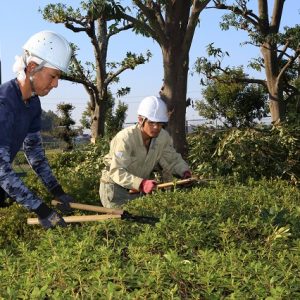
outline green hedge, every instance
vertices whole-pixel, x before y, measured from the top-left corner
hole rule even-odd
[[[0,299],[204,299],[300,299],[300,192],[296,185],[288,184],[297,182],[299,173],[299,130],[288,127],[277,127],[273,129],[255,129],[220,131],[205,129],[190,137],[190,161],[194,173],[217,179],[192,188],[161,192],[131,202],[125,209],[134,214],[157,216],[161,221],[154,226],[119,220],[91,223],[73,224],[64,229],[60,228],[45,231],[38,225],[26,225],[26,219],[35,215],[15,204],[7,208],[0,209]],[[95,146],[89,145],[75,151],[51,155],[50,162],[56,175],[66,191],[72,194],[78,202],[100,205],[98,191],[100,173],[103,166],[103,156],[108,150],[108,141],[103,140]],[[24,181],[49,204],[51,197],[33,173],[29,172]]]
[[[0,257],[0,296],[4,299],[270,299],[300,299],[300,194],[298,189],[281,180],[262,180],[232,185],[215,182],[208,186],[170,192],[158,192],[153,195],[135,200],[126,207],[131,213],[156,216],[160,217],[160,222],[154,226],[119,220],[71,225],[66,229],[43,230],[38,226],[25,225],[28,215],[17,204],[1,212],[0,227],[1,244]]]
[[[240,182],[244,182],[251,178],[258,180],[264,178],[280,178],[288,180],[298,185],[300,181],[300,127],[286,124],[273,127],[267,127],[245,128],[241,129],[233,128],[219,130],[214,128],[199,127],[198,131],[188,137],[190,147],[189,156],[189,160],[193,170],[197,173],[205,177],[230,177]]]

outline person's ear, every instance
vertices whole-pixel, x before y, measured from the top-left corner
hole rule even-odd
[[[141,125],[143,124],[143,119],[144,121],[143,117],[139,116],[138,117],[138,124]]]
[[[32,73],[37,66],[37,64],[35,62],[31,61],[30,61],[27,66],[26,69],[28,73]]]

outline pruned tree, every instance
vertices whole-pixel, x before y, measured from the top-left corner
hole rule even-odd
[[[256,84],[244,82],[233,82],[229,85],[228,82],[232,76],[239,78],[247,78],[242,68],[230,70],[229,74],[222,74],[217,78],[220,80],[206,80],[206,87],[202,90],[203,100],[201,101],[196,101],[196,110],[200,113],[198,114],[209,120],[218,120],[223,123],[226,127],[246,127],[254,125],[256,121],[261,119],[267,116],[267,97],[264,88],[261,86]]]
[[[153,38],[161,48],[163,60],[163,85],[161,91],[161,96],[166,102],[171,113],[169,122],[168,129],[173,139],[174,145],[177,151],[185,155],[187,151],[187,145],[185,131],[186,103],[187,84],[189,65],[189,53],[196,27],[199,22],[199,16],[201,12],[211,0],[195,0],[191,1],[183,0],[159,0],[155,1],[149,0],[132,0],[133,5],[137,9],[137,13],[127,14],[123,11],[121,13],[122,17],[133,24],[136,32],[145,36]]]
[[[62,140],[66,143],[66,146],[64,150],[68,151],[73,149],[73,138],[77,135],[77,131],[72,128],[73,125],[75,125],[75,121],[71,118],[71,113],[74,108],[75,107],[71,104],[67,103],[61,103],[57,105],[57,109],[59,116],[57,120],[57,125],[58,125],[55,131],[55,136]]]
[[[61,3],[47,5],[41,12],[44,19],[54,23],[59,23],[64,24],[66,28],[76,33],[85,33],[89,39],[93,48],[95,60],[94,62],[88,62],[84,65],[77,57],[78,46],[73,45],[74,51],[74,56],[70,68],[70,72],[63,74],[62,78],[69,81],[82,84],[89,95],[92,118],[91,131],[93,141],[104,135],[105,129],[105,120],[109,95],[109,85],[118,82],[118,76],[126,70],[132,70],[137,66],[146,62],[150,59],[151,55],[149,51],[144,55],[138,55],[128,52],[122,62],[107,62],[107,57],[109,42],[110,38],[123,31],[131,29],[134,26],[129,22],[125,22],[121,20],[120,15],[126,11],[120,4],[112,0],[89,0],[81,2],[81,7],[76,9]],[[131,88],[120,88],[116,95],[122,96],[129,92]]]
[[[261,53],[261,57],[251,62],[250,66],[258,71],[264,70],[265,79],[256,79],[231,77],[231,81],[244,81],[261,84],[266,88],[269,98],[269,105],[271,114],[272,122],[277,123],[285,119],[287,103],[293,99],[300,93],[294,83],[295,73],[299,66],[298,60],[300,53],[300,26],[296,25],[292,28],[285,27],[282,33],[280,31],[282,18],[284,10],[284,0],[273,0],[272,16],[269,15],[269,5],[272,1],[262,0],[257,0],[257,12],[252,8],[254,1],[244,0],[229,1],[223,0],[213,0],[214,8],[221,10],[229,11],[229,13],[224,15],[220,25],[223,30],[227,30],[231,27],[248,32],[249,39],[245,44],[250,44],[260,48]],[[198,60],[197,65],[198,71],[203,73],[209,78],[218,80],[216,71],[220,71],[228,74],[228,67],[221,66],[221,50],[216,48],[212,44],[208,47],[210,54],[218,58],[217,62],[213,63],[204,58]]]

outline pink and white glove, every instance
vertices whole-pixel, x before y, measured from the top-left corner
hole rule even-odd
[[[142,181],[140,185],[140,191],[146,194],[152,193],[152,192],[155,188],[157,184],[158,183],[154,180],[149,180],[146,179],[142,180]]]
[[[191,178],[191,175],[192,177],[191,171],[187,170],[183,173],[182,179],[187,179]]]

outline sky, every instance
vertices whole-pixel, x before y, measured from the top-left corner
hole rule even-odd
[[[43,8],[50,3],[63,3],[74,8],[80,7],[81,0],[58,1],[30,0],[12,0],[1,2],[0,19],[0,55],[2,67],[2,83],[16,77],[12,70],[15,55],[21,55],[23,45],[31,35],[42,30],[51,30],[61,34],[70,42],[76,44],[79,48],[79,58],[83,61],[93,60],[93,50],[89,41],[84,33],[75,33],[67,29],[61,24],[54,24],[43,20],[42,15],[38,12],[39,8]],[[111,86],[111,90],[114,94],[119,88],[127,86],[131,88],[131,92],[123,98],[116,98],[128,105],[126,123],[136,122],[137,118],[136,112],[139,103],[145,96],[157,95],[162,85],[163,73],[161,50],[155,41],[127,32],[118,35],[110,40],[108,52],[108,61],[121,61],[125,56],[126,52],[130,51],[139,54],[150,50],[152,54],[150,62],[139,66],[134,70],[129,70],[121,74],[119,84]],[[187,97],[195,101],[201,99],[200,75],[193,73],[193,67],[197,58],[206,55],[206,46],[213,42],[215,46],[229,52],[230,56],[224,63],[234,66],[247,65],[251,59],[259,56],[259,49],[249,45],[240,44],[248,39],[246,34],[235,30],[221,31],[219,27],[221,12],[206,8],[200,15],[200,25],[196,30],[190,53],[190,68]],[[64,81],[60,81],[59,86],[46,96],[41,98],[42,108],[46,111],[51,110],[57,113],[57,103],[72,103],[75,107],[72,116],[78,126],[82,113],[86,108],[89,98],[82,85],[74,84]],[[282,26],[293,26],[300,22],[300,0],[286,0],[282,20]],[[202,119],[194,108],[188,107],[186,116],[186,120],[197,120]],[[253,76],[263,76],[263,74],[256,74],[246,68],[246,72]],[[118,0],[121,4],[129,2],[126,0]],[[270,9],[274,1],[269,1]],[[251,0],[252,5],[257,1]],[[253,9],[257,11],[254,4]]]

